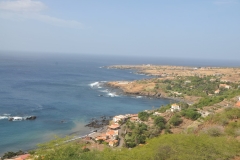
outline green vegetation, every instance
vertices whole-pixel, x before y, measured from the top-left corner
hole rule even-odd
[[[224,100],[224,99],[228,99],[228,100],[240,94],[240,90],[238,89],[234,90],[224,90],[223,92],[219,92],[221,93],[217,96],[211,97],[204,97],[199,100],[199,102],[193,105],[194,107],[201,108],[205,106],[210,106],[214,104],[218,103]]]
[[[72,142],[65,143],[67,139],[68,140],[71,137],[61,138],[56,137],[55,139],[47,143],[41,144],[37,147],[40,147],[35,151],[36,152],[33,154],[38,156],[34,158],[38,160],[40,160],[44,159],[48,160],[71,159],[81,159],[83,155],[85,159],[86,155],[82,154],[85,153],[89,150],[84,147],[85,144],[82,143]],[[91,155],[89,155],[86,157],[91,157]],[[40,155],[42,156],[39,156]]]
[[[218,114],[211,115],[207,117],[206,118],[205,120],[212,123],[219,124],[223,126],[227,125],[229,122],[235,119],[239,119],[240,117],[240,109],[238,108],[229,108],[231,107],[227,108],[223,111],[225,112],[217,113]]]
[[[227,134],[235,137],[240,136],[240,121],[235,121],[233,122],[228,122],[230,123],[226,126],[225,131]]]
[[[138,117],[143,121],[147,121],[149,118],[150,116],[153,121],[153,125],[149,126],[142,122],[138,123],[131,122],[129,119],[126,123],[126,133],[125,135],[123,134],[124,137],[125,147],[130,148],[132,148],[140,144],[144,144],[145,143],[147,138],[152,138],[158,136],[162,130],[166,128],[165,123],[166,125],[166,121],[163,117],[159,116],[153,116],[152,113],[143,112],[139,112]]]
[[[185,109],[181,111],[181,115],[189,119],[194,120],[198,119],[201,115],[202,114],[198,113],[196,109],[194,109],[188,108],[190,109]]]
[[[154,118],[154,124],[161,129],[161,130],[165,128],[166,121],[163,117],[159,116],[158,116]]]
[[[140,112],[139,111],[138,116],[141,121],[147,121],[150,115],[149,113],[145,112]]]
[[[236,137],[236,136],[240,136],[240,120],[239,122],[240,114],[240,109],[236,108],[226,108],[224,112],[215,114],[215,115],[208,116],[205,120],[205,121],[223,126],[225,127],[224,133],[228,135]]]
[[[171,108],[171,104],[169,104],[165,106],[161,106],[158,110],[158,112],[162,113],[167,112],[165,111]]]
[[[129,148],[132,148],[138,145],[138,144],[142,144],[145,143],[147,135],[147,132],[148,128],[146,124],[142,123],[138,123],[136,124],[129,121],[126,124],[128,131],[126,135],[125,136],[125,146]]]
[[[177,126],[181,124],[182,122],[181,116],[178,114],[174,114],[176,115],[172,116],[169,122],[171,124],[174,126]]]
[[[207,95],[209,93],[214,93],[214,92],[218,87],[220,83],[218,82],[220,81],[209,81],[214,77],[210,76],[201,77],[195,76],[189,76],[187,77],[179,77],[173,80],[165,80],[161,81],[164,85],[165,83],[165,91],[172,91],[181,93],[185,95],[192,96],[198,96],[202,97]],[[176,95],[174,96],[178,96],[180,95]]]
[[[17,152],[8,152],[3,155],[2,159],[8,159],[13,157],[16,156],[24,154],[24,152],[20,150]]]
[[[219,127],[210,127],[212,128],[208,128],[206,132],[207,134],[214,137],[218,137],[222,135],[223,135],[223,133]]]
[[[97,151],[83,152],[81,148],[78,144],[74,143],[65,145],[65,147],[61,146],[53,146],[48,144],[44,144],[46,148],[54,148],[47,150],[37,151],[34,155],[43,155],[38,157],[38,159],[49,160],[59,160],[57,159],[66,160],[70,159],[73,160],[121,160],[125,159],[138,160],[159,160],[163,159],[165,160],[176,159],[180,160],[193,159],[197,159],[202,160],[206,159],[210,160],[221,159],[230,159],[237,155],[240,155],[240,143],[231,138],[221,137],[213,137],[206,135],[202,134],[197,136],[196,135],[178,134],[167,134],[159,137],[148,140],[147,145],[136,147],[130,150],[125,148],[123,148],[120,150],[105,149],[104,151]]]
[[[159,89],[160,88],[165,92],[171,97],[181,97],[188,96],[203,97],[199,100],[200,101],[192,106],[192,107],[197,108],[201,108],[205,106],[210,106],[220,102],[224,100],[225,99],[230,99],[240,94],[240,90],[237,83],[228,82],[224,83],[232,87],[230,89],[220,88],[219,88],[220,82],[218,77],[210,76],[198,77],[200,76],[188,76],[186,77],[178,77],[175,79],[171,80],[167,79],[165,80],[155,81],[155,89]],[[216,89],[220,89],[220,93],[216,94],[214,93]],[[164,109],[163,107],[162,110]]]

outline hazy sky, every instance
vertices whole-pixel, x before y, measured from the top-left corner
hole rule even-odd
[[[5,51],[29,51],[35,54],[34,52],[51,52],[72,53],[126,55],[147,55],[169,57],[176,57],[205,58],[236,59],[240,60],[240,0],[153,0],[149,1],[145,0],[80,0],[0,0],[0,50]]]

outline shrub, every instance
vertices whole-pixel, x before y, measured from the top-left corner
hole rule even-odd
[[[18,155],[24,154],[24,152],[20,150],[17,152],[11,152],[11,151],[4,154],[2,158],[4,159],[8,159]]]
[[[171,134],[173,132],[169,129],[171,128],[170,125],[166,125],[165,128],[164,133],[167,134]]]
[[[232,120],[240,118],[240,109],[238,108],[226,108],[223,112],[215,114],[216,115],[213,115],[206,117],[206,121],[211,121],[209,122],[220,124],[224,126],[227,126],[229,124],[230,120]]]
[[[139,119],[143,121],[147,121],[150,115],[149,113],[145,112],[139,112],[138,115]]]
[[[226,126],[225,131],[227,134],[234,136],[239,136],[240,134],[240,122],[238,121],[234,122],[231,122]]]
[[[195,109],[185,109],[187,110],[182,110],[181,115],[182,113],[182,116],[186,117],[186,118],[194,120],[198,119],[201,115],[202,114],[198,113]]]
[[[154,124],[160,128],[160,129],[164,129],[165,128],[165,124],[166,122],[164,118],[160,116],[156,117],[154,120]]]
[[[161,106],[158,111],[161,113],[167,112],[166,111],[166,110],[171,108],[171,105],[170,104],[166,106]]]
[[[176,114],[170,119],[169,123],[175,126],[177,126],[181,124],[182,122],[182,121],[181,117],[177,114]]]
[[[213,128],[209,128],[207,131],[207,134],[211,136],[216,137],[221,136],[223,133],[219,127],[211,127]]]

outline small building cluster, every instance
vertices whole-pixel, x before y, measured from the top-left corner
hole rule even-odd
[[[108,143],[109,146],[113,147],[118,145],[119,143],[119,131],[121,123],[121,122],[125,122],[128,119],[133,122],[137,122],[139,121],[138,114],[127,114],[125,115],[118,115],[113,117],[113,123],[110,125],[109,125],[107,130],[106,133],[102,133],[102,134],[94,138],[95,141],[100,141]]]

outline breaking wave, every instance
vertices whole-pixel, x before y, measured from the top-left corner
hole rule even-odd
[[[96,82],[89,84],[92,88],[102,88],[102,86],[105,82],[106,84],[106,81],[98,81],[100,82]]]
[[[12,116],[9,114],[2,114],[4,115],[0,115],[0,120],[5,120],[6,119],[10,121],[16,121],[31,120],[36,119],[36,116],[22,116],[24,117],[18,116]]]
[[[115,92],[113,92],[108,89],[102,89],[104,90],[99,90],[99,92],[105,93],[103,94],[98,95],[98,96],[109,97],[119,97],[119,95]],[[90,88],[96,89],[100,89],[105,87],[103,85],[108,81],[99,81],[97,82],[91,83],[88,85],[92,87]]]
[[[119,97],[119,95],[115,94],[117,93],[111,92],[113,93],[109,92],[107,95],[110,97]]]

